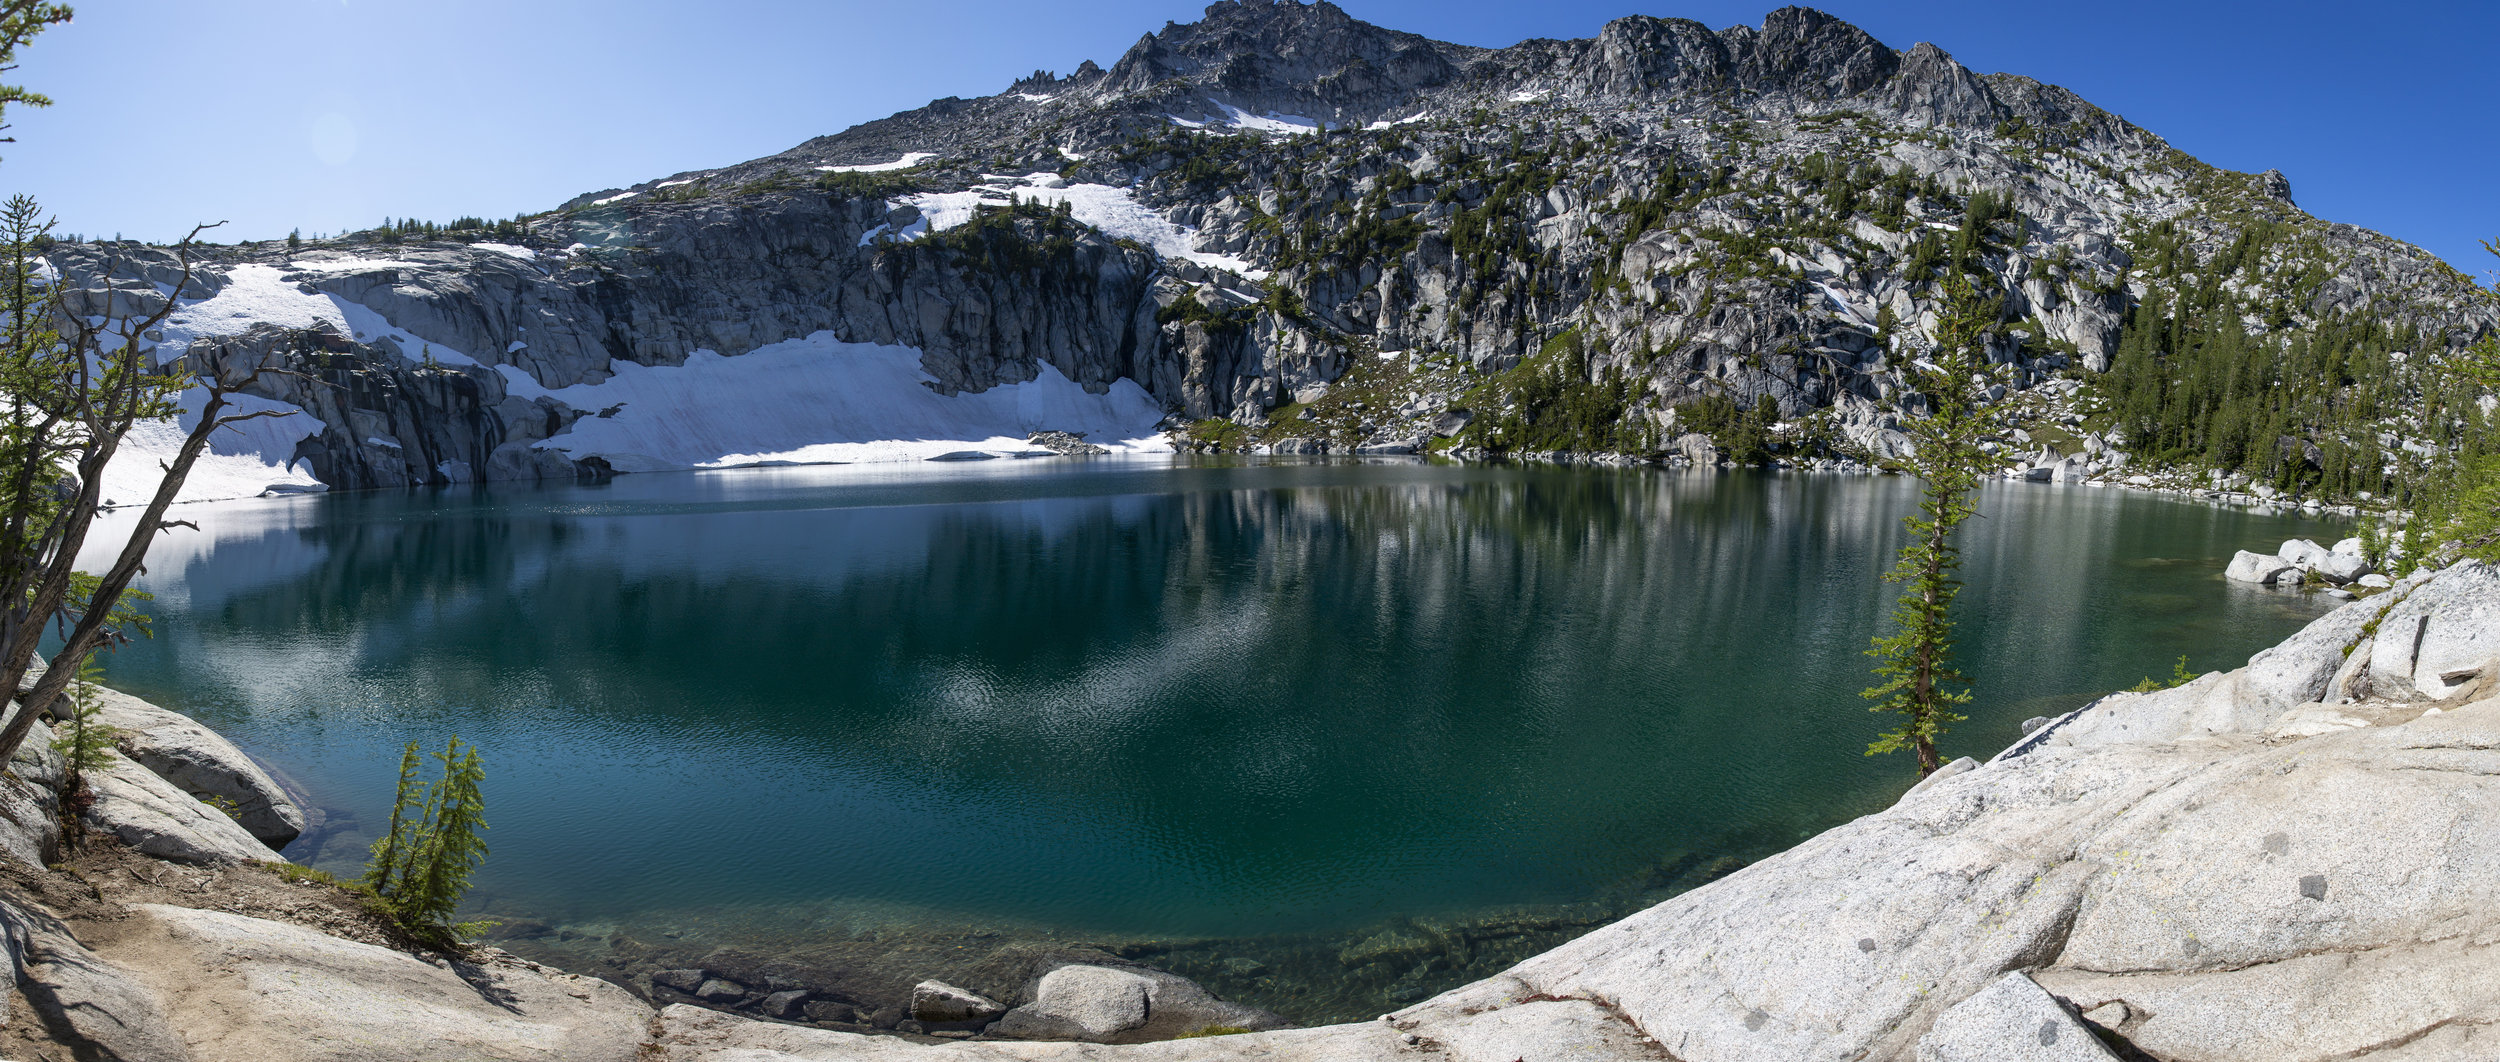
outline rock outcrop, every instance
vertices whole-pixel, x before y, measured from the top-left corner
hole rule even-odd
[[[160,778],[196,798],[216,798],[234,807],[234,820],[273,853],[303,833],[307,818],[291,797],[258,764],[222,736],[191,718],[107,688],[96,690],[97,722],[120,730],[117,746],[132,760]]]
[[[1916,1062],[2118,1062],[2075,1013],[2022,972],[2008,973],[1945,1012],[1918,1044]]]
[[[4,933],[14,978],[42,1022],[60,1031],[66,1040],[86,1046],[93,1054],[122,1062],[191,1062],[194,1057],[159,996],[135,970],[102,958],[76,939],[67,926],[47,913],[0,901],[0,933]]]
[[[651,1010],[620,987],[491,953],[468,959],[424,959],[391,949],[339,939],[286,923],[188,908],[144,906],[136,914],[152,924],[123,933],[104,950],[167,1002],[166,1021],[196,1060],[395,1062],[420,1058],[467,1058],[546,1062],[634,1062],[646,1037]]]
[[[234,819],[117,752],[108,752],[109,765],[86,774],[86,781],[96,800],[84,815],[91,827],[111,834],[130,847],[150,856],[195,863],[274,861],[280,857]]]

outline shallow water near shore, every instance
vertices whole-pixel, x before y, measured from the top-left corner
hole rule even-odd
[[[1014,942],[1089,943],[1166,966],[1304,1022],[1359,1016],[1459,983],[1889,802],[1912,781],[1910,760],[1861,754],[1886,723],[1858,698],[1894,588],[1882,583],[1917,484],[1894,478],[1583,468],[1267,462],[1183,458],[772,469],[451,492],[346,494],[203,508],[152,560],[158,638],[115,653],[107,681],[208,722],[303,786],[326,817],[288,856],[349,874],[387,811],[400,744],[459,735],[484,751],[491,846],[471,907],[507,922],[505,947],[578,966],[690,963],[718,948],[823,967],[941,963],[929,953]],[[2220,580],[2232,551],[2346,534],[2341,522],[2218,508],[2118,490],[1998,483],[1967,532],[1961,661],[1980,691],[1945,754],[1987,756],[2016,738],[2020,723],[2173,669],[2227,670],[2332,604]]]

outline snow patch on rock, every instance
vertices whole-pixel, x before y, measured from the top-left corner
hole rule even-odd
[[[1165,452],[1170,445],[1155,432],[1163,410],[1138,384],[1122,378],[1103,395],[1091,394],[1046,364],[1032,381],[950,396],[932,390],[917,349],[845,342],[823,331],[733,357],[697,350],[679,367],[616,362],[614,376],[602,382],[547,391],[510,366],[499,367],[520,396],[544,395],[591,413],[569,431],[537,444],[580,459],[598,455],[619,471],[679,470],[760,464],[916,460],[962,451],[1028,452],[1031,432],[1063,429],[1120,452]]]
[[[1131,239],[1145,245],[1163,257],[1183,259],[1260,280],[1268,275],[1240,257],[1197,250],[1198,230],[1173,223],[1160,212],[1136,199],[1132,189],[1099,184],[1067,183],[1053,173],[1039,172],[1019,177],[988,174],[989,183],[965,191],[917,195],[903,200],[921,210],[926,228],[916,221],[914,228],[923,231],[941,231],[972,221],[981,205],[1004,206],[1009,195],[1050,205],[1067,202],[1073,218],[1111,237]],[[896,233],[897,238],[906,238],[908,233]]]
[[[827,165],[815,167],[819,172],[884,172],[908,169],[936,156],[936,152],[907,152],[893,162],[849,165]]]

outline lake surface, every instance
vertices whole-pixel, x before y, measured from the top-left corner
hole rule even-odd
[[[1917,484],[1896,478],[1609,469],[1155,459],[781,469],[623,477],[607,484],[338,495],[213,507],[160,550],[150,579],[159,636],[108,659],[109,682],[206,720],[304,787],[326,819],[287,854],[350,875],[387,811],[401,743],[459,736],[483,750],[492,854],[471,904],[578,962],[583,940],[762,949],[944,924],[1063,939],[1303,939],[1335,947],[1424,919],[1603,901],[1617,914],[1887,804],[1914,779],[1911,759],[1862,755],[1884,726],[1858,697],[1894,588],[1882,583]],[[2170,671],[2183,652],[2197,671],[2234,667],[2323,611],[2326,602],[2222,581],[2232,551],[2345,533],[2338,522],[2230,510],[2117,490],[1992,484],[1967,534],[1961,659],[1980,691],[1945,754],[1988,756],[2016,738],[2021,722]],[[1308,997],[1245,975],[1213,986],[1311,1018],[1365,1013],[1371,998]],[[1474,954],[1374,972],[1391,1000],[1481,972]]]

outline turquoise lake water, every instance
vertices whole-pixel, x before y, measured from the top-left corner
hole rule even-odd
[[[1882,582],[1917,484],[1894,478],[1581,468],[1269,463],[1182,459],[809,468],[623,477],[606,484],[339,495],[212,507],[154,563],[158,637],[109,659],[109,682],[202,718],[287,774],[326,814],[290,856],[348,874],[388,808],[399,745],[460,735],[484,752],[492,848],[471,903],[486,915],[674,936],[709,919],[761,935],[934,918],[1100,934],[1241,936],[1359,931],[1388,919],[1577,900],[1656,886],[1660,867],[1761,854],[1888,803],[1913,780],[1910,759],[1861,754],[1885,723],[1858,698],[1893,590]],[[2221,581],[2231,551],[2345,533],[2335,521],[2235,511],[2112,489],[1992,485],[1968,533],[1961,658],[1980,692],[1945,754],[1987,756],[2015,739],[2021,722],[2170,671],[2183,652],[2198,671],[2235,666],[2320,613],[2326,602]]]

